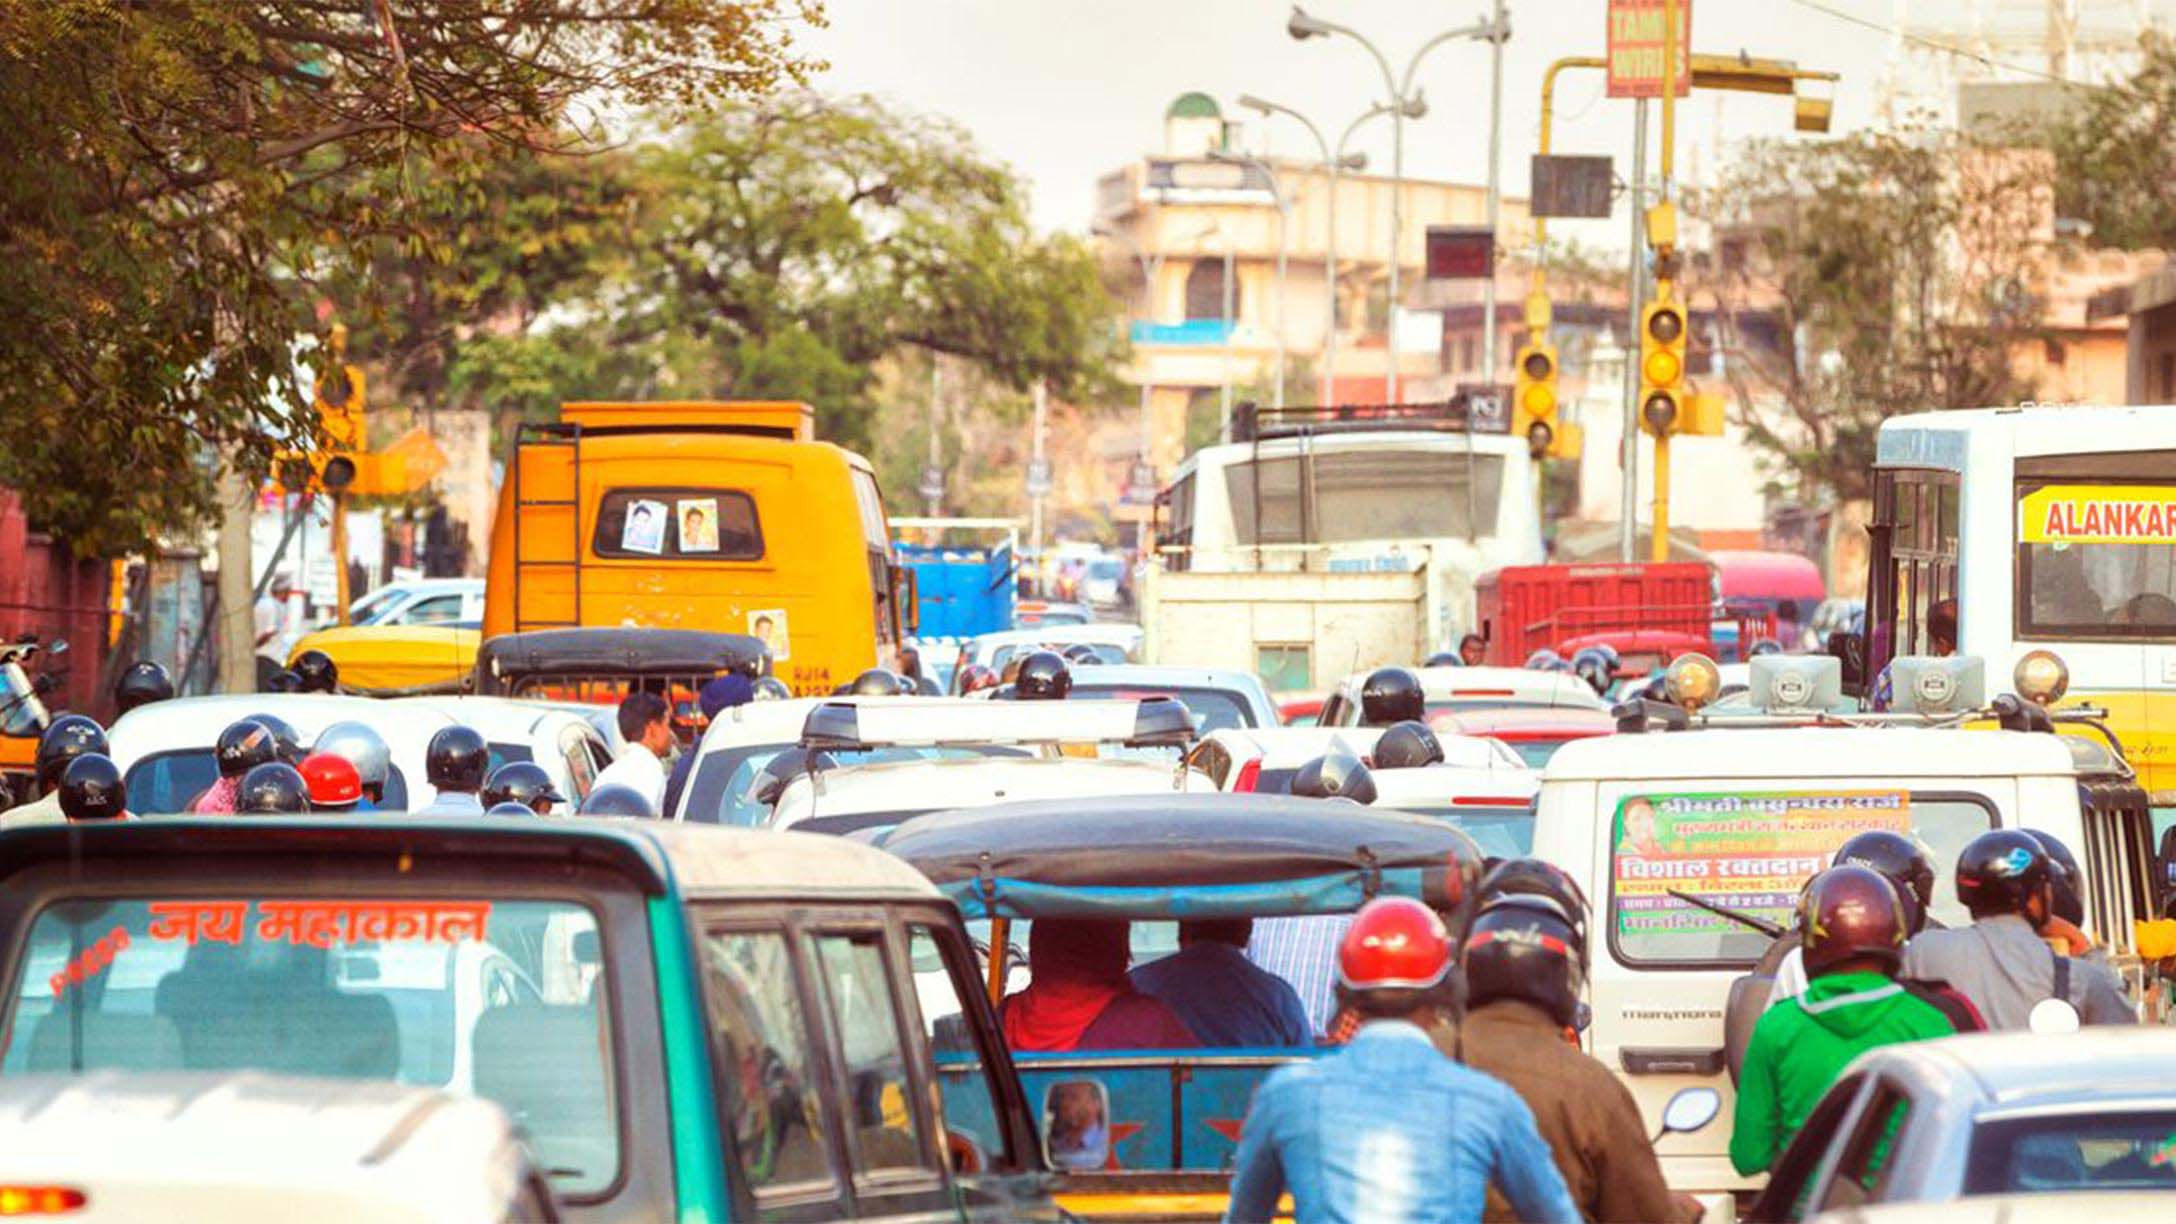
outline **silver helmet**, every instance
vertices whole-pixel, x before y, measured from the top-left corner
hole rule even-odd
[[[386,785],[390,772],[390,751],[384,739],[369,725],[355,721],[343,721],[328,726],[317,738],[313,751],[341,756],[354,766],[364,787],[381,787]]]

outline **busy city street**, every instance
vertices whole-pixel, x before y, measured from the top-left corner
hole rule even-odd
[[[1240,1224],[2018,1224],[2176,1221],[2176,0],[129,0],[0,1],[0,1217],[94,1223],[1194,1221]]]

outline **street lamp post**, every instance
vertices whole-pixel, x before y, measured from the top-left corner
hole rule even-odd
[[[1289,253],[1288,238],[1290,207],[1274,169],[1260,158],[1217,150],[1211,152],[1210,157],[1214,160],[1256,168],[1267,178],[1278,212],[1278,251],[1274,277],[1276,306],[1274,324],[1276,334],[1277,356],[1274,379],[1273,406],[1277,409],[1284,408],[1287,346],[1284,330],[1284,304]],[[1231,275],[1227,265],[1226,275]]]
[[[1438,34],[1422,44],[1408,61],[1402,79],[1393,73],[1388,60],[1372,42],[1349,27],[1315,18],[1295,4],[1287,28],[1291,38],[1302,41],[1338,33],[1359,43],[1375,60],[1389,94],[1388,108],[1393,118],[1392,221],[1389,279],[1387,400],[1398,401],[1399,374],[1396,326],[1400,297],[1403,214],[1403,126],[1405,119],[1425,116],[1426,104],[1411,85],[1419,64],[1429,51],[1448,41],[1469,38],[1485,40],[1497,44],[1492,73],[1500,80],[1501,68],[1500,43],[1509,38],[1509,27],[1501,8],[1501,0],[1496,0],[1494,18]],[[1495,160],[1499,143],[1492,138],[1488,212],[1492,228],[1497,209]],[[1493,277],[1486,288],[1488,321],[1485,325],[1488,342],[1493,344]],[[1492,131],[1496,128],[1500,99],[1500,86],[1492,102]]]
[[[1346,144],[1365,121],[1388,112],[1388,105],[1377,103],[1347,125],[1336,146],[1334,154],[1319,127],[1298,110],[1248,94],[1238,98],[1241,105],[1265,115],[1284,114],[1300,122],[1316,142],[1328,183],[1325,243],[1325,304],[1323,362],[1319,403],[1327,406],[1334,402],[1337,319],[1336,303],[1338,278],[1337,211],[1341,171],[1362,171],[1368,163],[1364,153],[1346,153]]]

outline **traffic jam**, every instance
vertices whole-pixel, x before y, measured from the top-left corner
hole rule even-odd
[[[5,653],[15,805],[0,816],[0,1126],[6,1215],[158,1218],[175,1199],[350,1218],[1882,1220],[1940,1203],[1981,1218],[2164,1218],[2176,1186],[2176,1042],[2166,1030],[2176,959],[2176,696],[2124,646],[2041,619],[2165,567],[2168,545],[2126,536],[2135,452],[2176,448],[2176,424],[2113,408],[2084,450],[2070,409],[1906,415],[1884,426],[1866,600],[1823,637],[1792,567],[1754,555],[1650,563],[1538,564],[1526,451],[1438,408],[1264,415],[1187,459],[1130,597],[1067,603],[1006,546],[895,544],[867,462],[814,436],[799,404],[576,404],[520,444],[502,491],[480,630],[364,624],[310,634],[261,692],[180,697],[159,663],[120,667],[108,722],[47,706],[66,646],[23,641]],[[1320,556],[1422,555],[1410,571],[1263,563],[1210,490],[1269,462],[1453,448],[1501,466],[1494,517],[1442,538],[1369,539],[1367,522],[1308,520]],[[1323,611],[1306,639],[1252,612],[1298,603]],[[1259,661],[1302,659],[1304,689],[1272,692]]]

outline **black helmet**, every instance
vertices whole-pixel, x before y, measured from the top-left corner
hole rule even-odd
[[[2062,841],[2051,834],[2037,830],[2024,830],[2039,842],[2051,861],[2051,913],[2081,928],[2085,921],[2082,900],[2077,888],[2082,873],[2074,856]]]
[[[1507,897],[1541,897],[1553,903],[1568,920],[1582,963],[1586,961],[1588,942],[1587,922],[1588,904],[1582,889],[1574,877],[1559,867],[1538,857],[1500,859],[1484,873],[1474,891],[1478,904],[1483,907]]]
[[[479,799],[487,808],[506,803],[516,803],[535,812],[537,803],[542,802],[547,810],[550,806],[564,801],[564,796],[557,791],[549,774],[543,767],[531,761],[509,761],[492,770],[479,795]]]
[[[1368,768],[1348,751],[1339,748],[1304,764],[1294,773],[1289,789],[1292,795],[1305,798],[1345,798],[1361,804],[1371,804],[1378,795]]]
[[[1956,896],[1975,917],[2008,914],[2025,915],[2030,901],[2052,883],[2051,859],[2036,838],[2020,829],[1998,829],[1977,836],[1961,851],[1956,868]]]
[[[297,766],[307,754],[294,727],[279,716],[270,714],[256,714],[251,718],[266,728],[272,734],[278,759]]]
[[[1549,671],[1564,671],[1570,667],[1556,650],[1544,647],[1534,650],[1522,665],[1527,669]]]
[[[1361,726],[1386,727],[1399,722],[1422,720],[1425,716],[1425,702],[1419,678],[1409,669],[1400,667],[1388,667],[1375,670],[1365,679],[1360,692]]]
[[[1536,894],[1511,894],[1483,904],[1473,920],[1463,944],[1462,963],[1467,980],[1469,1003],[1476,1005],[1499,999],[1520,999],[1538,1006],[1562,1027],[1580,1027],[1579,1002],[1583,979],[1583,944],[1572,922],[1556,903]]]
[[[521,803],[510,801],[501,801],[488,806],[485,814],[490,816],[513,817],[533,817],[539,814],[533,809]]]
[[[1905,904],[1888,878],[1870,867],[1848,865],[1831,867],[1815,876],[1801,896],[1799,917],[1805,971],[1814,977],[1852,958],[1874,957],[1885,961],[1892,970],[1900,964],[1908,934]]]
[[[1039,650],[1028,655],[1022,662],[1013,686],[1015,698],[1019,700],[1063,700],[1071,693],[1073,683],[1069,666],[1061,656],[1051,651]]]
[[[435,790],[474,793],[482,787],[489,764],[489,748],[481,734],[464,724],[441,728],[428,742],[425,759],[426,779]]]
[[[100,753],[89,753],[74,758],[63,771],[58,791],[58,801],[63,814],[71,821],[89,821],[115,819],[125,815],[126,787],[118,768],[110,758]]]
[[[1751,658],[1772,655],[1779,655],[1784,653],[1781,644],[1772,639],[1764,638],[1753,643],[1747,650],[1747,658]]]
[[[1456,667],[1464,666],[1463,659],[1454,651],[1438,651],[1428,655],[1421,665],[1425,668]]]
[[[1065,647],[1060,654],[1071,665],[1102,665],[1103,659],[1091,644],[1083,642],[1077,642]]]
[[[322,650],[312,649],[303,652],[292,661],[290,668],[301,680],[299,691],[309,693],[335,693],[338,686],[338,669],[331,657]]]
[[[1935,873],[1928,851],[1913,838],[1888,830],[1870,830],[1851,837],[1837,848],[1831,866],[1851,865],[1869,868],[1889,880],[1906,906],[1907,933],[1915,934],[1924,926],[1928,910],[1932,903]]]
[[[230,725],[220,733],[215,746],[215,757],[221,778],[238,778],[260,765],[274,761],[278,758],[278,746],[272,731],[255,717],[240,720]]]
[[[1574,653],[1570,669],[1599,694],[1606,693],[1615,680],[1619,661],[1614,650],[1604,647],[1586,647]]]
[[[1372,755],[1377,768],[1392,769],[1422,767],[1443,762],[1446,756],[1437,735],[1425,723],[1415,720],[1400,722],[1384,730],[1377,741]]]
[[[303,691],[303,680],[294,670],[283,668],[271,674],[264,682],[261,691],[270,693],[285,694],[297,693]]]
[[[140,660],[127,667],[116,682],[114,694],[118,713],[125,713],[139,706],[172,698],[174,694],[174,686],[170,674],[162,664],[148,660]]]
[[[793,696],[791,689],[782,681],[773,676],[763,676],[755,682],[754,700],[760,701],[775,700],[789,700]]]
[[[34,759],[34,770],[40,792],[49,792],[60,785],[63,772],[70,761],[87,754],[108,755],[110,750],[108,740],[102,727],[94,720],[80,714],[67,714],[54,719],[40,736]]]
[[[893,696],[902,693],[902,677],[888,669],[879,667],[865,670],[845,689],[848,694],[863,696]]]
[[[296,768],[283,762],[275,761],[255,766],[242,779],[236,801],[236,812],[244,814],[297,814],[311,811],[306,781]]]
[[[657,813],[642,793],[627,785],[614,783],[595,788],[580,805],[580,815],[587,816],[644,819],[654,819]]]
[[[980,664],[970,663],[959,668],[954,678],[954,684],[958,694],[963,696],[987,689],[995,689],[1000,682],[996,672],[990,668]]]

